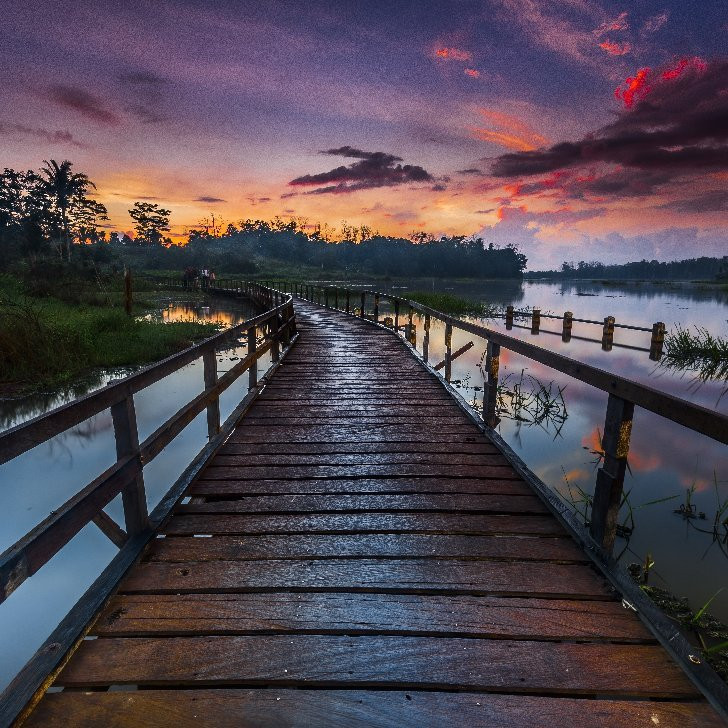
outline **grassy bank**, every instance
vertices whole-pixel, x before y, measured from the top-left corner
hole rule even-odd
[[[496,307],[473,301],[446,293],[415,291],[403,294],[405,298],[412,300],[443,313],[459,316],[469,315],[487,317],[497,315]]]
[[[0,281],[0,391],[5,394],[16,394],[50,388],[69,383],[93,368],[141,365],[158,360],[214,333],[215,325],[185,322],[169,324],[132,318],[125,314],[121,305],[121,295],[108,288],[64,285],[67,290],[63,301],[52,281],[35,282],[32,286],[17,277],[1,276]]]

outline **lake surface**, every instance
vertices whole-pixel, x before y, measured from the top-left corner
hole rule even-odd
[[[722,587],[728,587],[728,559],[709,534],[717,503],[728,499],[728,448],[637,408],[635,415],[626,486],[635,526],[629,541],[619,538],[615,549],[625,563],[644,561],[648,552],[656,564],[649,581],[688,597],[697,608]],[[520,309],[539,307],[542,313],[572,311],[577,318],[600,320],[612,314],[617,322],[648,326],[663,320],[668,327],[699,325],[717,335],[728,336],[728,293],[685,285],[630,284],[614,287],[593,283],[485,282],[470,285],[436,280],[434,288],[500,306],[511,304]],[[579,489],[591,494],[596,476],[596,456],[607,400],[606,394],[502,349],[500,377],[509,389],[521,381],[525,393],[538,381],[555,393],[561,386],[567,415],[562,422],[547,420],[538,424],[511,419],[513,412],[503,413],[498,431],[538,476],[569,501],[579,501]],[[107,411],[0,467],[0,551],[8,547],[116,459],[111,414]],[[0,607],[0,687],[8,682],[118,551],[92,523]],[[529,328],[509,331],[512,335],[723,412],[728,411],[728,395],[720,399],[726,385],[712,382],[696,388],[691,375],[670,372],[650,361],[647,354],[617,345],[649,347],[650,333],[616,330],[612,352],[602,351],[600,344],[574,338],[567,345],[560,340],[561,321],[542,318],[541,327],[559,333],[532,335]],[[202,364],[199,360],[135,396],[140,438],[145,437],[203,388]],[[206,441],[206,419],[203,411],[164,452],[144,469],[150,511]],[[0,430],[14,426],[129,372],[100,372],[71,389],[20,401],[0,402]],[[220,299],[208,305],[172,303],[156,314],[164,320],[216,320],[230,326],[254,314],[251,308],[233,300]],[[480,405],[483,380],[480,365],[485,343],[461,332],[453,332],[453,351],[472,339],[476,345],[453,363],[453,379],[466,399]],[[247,378],[243,377],[221,397],[221,414],[224,419],[246,392]],[[444,358],[444,327],[433,321],[430,338],[430,362]],[[707,519],[686,520],[674,513],[693,485],[692,501]],[[574,323],[573,336],[600,339],[602,326]],[[728,592],[726,588],[711,605],[711,612],[728,622]],[[398,284],[388,290],[400,296],[413,289],[433,289],[432,281],[414,285]],[[226,371],[243,352],[234,350],[219,356],[219,373]],[[123,520],[118,497],[106,510],[119,521]],[[504,328],[502,319],[477,321],[495,328]],[[421,350],[422,323],[417,317],[417,347]],[[267,359],[258,365],[261,373],[270,365]],[[673,496],[673,500],[644,505]]]

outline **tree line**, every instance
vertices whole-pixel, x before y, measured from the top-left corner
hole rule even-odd
[[[704,256],[676,261],[661,262],[656,260],[646,260],[610,265],[595,261],[563,262],[559,270],[541,271],[529,271],[526,278],[569,279],[657,280],[691,280],[704,279],[728,280],[728,255],[721,258]]]

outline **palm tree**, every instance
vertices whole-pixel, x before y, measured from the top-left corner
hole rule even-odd
[[[70,262],[72,238],[70,227],[69,211],[75,198],[84,198],[87,191],[90,187],[97,188],[85,174],[72,172],[72,162],[65,160],[59,164],[53,159],[49,161],[44,160],[44,165],[41,171],[44,189],[53,201],[53,205],[60,217],[60,224],[62,235],[62,241],[61,256],[65,247],[66,257]]]

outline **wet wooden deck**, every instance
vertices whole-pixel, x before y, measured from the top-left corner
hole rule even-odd
[[[436,380],[392,334],[345,315],[297,302],[300,339],[238,428],[188,492],[188,496],[130,573],[30,718],[27,725],[213,726],[717,726],[723,723],[633,613],[620,600],[540,500]]]

